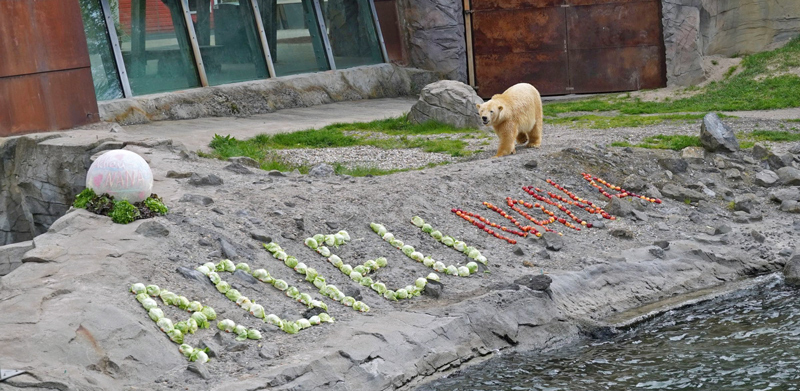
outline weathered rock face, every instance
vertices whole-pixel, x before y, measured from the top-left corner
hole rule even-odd
[[[737,140],[733,131],[723,123],[715,113],[709,113],[704,117],[701,129],[700,140],[703,146],[707,151],[712,152],[722,151],[725,152],[734,152],[739,150],[739,145]]]
[[[24,254],[33,248],[33,241],[27,241],[18,243],[0,246],[0,276],[6,275],[18,267],[22,265],[22,259]]]
[[[408,50],[409,61],[411,66],[436,72],[443,78],[467,82],[465,33],[462,3],[457,1],[437,0],[398,0],[397,5],[404,43]]]
[[[443,80],[428,85],[423,88],[419,100],[411,109],[408,120],[415,123],[421,123],[429,120],[433,120],[463,128],[467,127],[480,128],[481,122],[476,105],[484,102],[470,86],[460,82],[447,80]]]
[[[787,262],[785,267],[783,271],[785,278],[786,283],[793,286],[800,287],[800,252],[796,250],[795,251],[791,258]]]
[[[712,55],[731,56],[738,54],[749,54],[771,49],[800,34],[800,2],[776,0],[731,0],[727,1],[707,0],[662,0],[662,6],[668,85],[687,86],[697,84],[705,79],[705,71],[703,67],[703,57]]]

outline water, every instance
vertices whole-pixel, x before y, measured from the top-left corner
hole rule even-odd
[[[670,312],[642,324],[632,330],[603,341],[590,341],[549,353],[511,353],[467,369],[448,378],[423,386],[419,390],[477,391],[482,390],[540,390],[544,391],[575,390],[800,390],[800,291],[775,283],[769,286],[752,289],[685,309]]]

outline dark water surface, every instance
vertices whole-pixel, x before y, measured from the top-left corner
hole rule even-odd
[[[672,311],[639,325],[634,329],[603,341],[594,340],[548,353],[511,353],[468,368],[452,376],[421,387],[417,390],[548,390],[800,390],[800,290],[793,290],[778,282],[703,303],[693,307]]]

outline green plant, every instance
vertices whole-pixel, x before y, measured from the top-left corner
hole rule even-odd
[[[139,215],[138,209],[129,202],[125,200],[121,200],[119,201],[115,201],[113,208],[109,214],[113,222],[121,224],[127,224],[134,221]]]
[[[75,200],[72,205],[77,208],[86,208],[89,202],[96,197],[94,190],[90,188],[86,188],[77,195]]]
[[[155,198],[149,197],[144,200],[145,206],[151,211],[156,214],[165,215],[168,211],[168,209],[161,199],[157,197]]]

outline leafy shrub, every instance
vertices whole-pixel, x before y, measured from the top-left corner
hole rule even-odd
[[[144,205],[154,213],[160,215],[165,215],[168,211],[168,209],[161,199],[156,196],[152,195],[144,200]]]
[[[90,188],[86,188],[80,193],[76,197],[73,206],[77,208],[85,208],[90,201],[96,197],[96,193]]]
[[[134,221],[139,215],[138,209],[126,200],[122,200],[118,201],[115,201],[113,209],[110,211],[109,215],[113,222],[121,224],[127,224]]]

